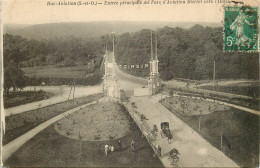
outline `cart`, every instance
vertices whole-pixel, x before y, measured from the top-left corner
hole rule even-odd
[[[167,137],[168,137],[169,133],[170,135],[169,122],[162,122],[161,125],[161,136],[162,138]]]

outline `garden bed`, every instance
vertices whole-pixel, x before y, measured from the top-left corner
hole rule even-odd
[[[62,135],[74,139],[78,139],[79,135],[81,136],[81,140],[86,141],[102,141],[116,139],[120,138],[126,135],[130,130],[130,124],[129,120],[126,114],[122,113],[123,107],[116,103],[111,102],[107,103],[100,103],[89,106],[78,111],[64,118],[57,122],[55,126],[56,131]]]

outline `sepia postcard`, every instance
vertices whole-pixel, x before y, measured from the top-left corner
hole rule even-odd
[[[260,126],[259,75],[259,0],[2,0],[0,4],[1,20],[1,116],[1,166],[6,167],[211,167],[259,167],[259,130]]]

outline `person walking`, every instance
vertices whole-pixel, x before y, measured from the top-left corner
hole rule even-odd
[[[105,148],[105,154],[107,157],[108,153],[108,145],[106,143]]]
[[[114,146],[112,144],[111,148],[111,152],[115,151],[114,150]]]
[[[131,149],[133,147],[135,143],[133,139],[131,142]]]
[[[133,155],[135,152],[135,143],[133,139],[131,142],[131,148]]]
[[[135,145],[133,145],[132,149],[132,153],[135,154]]]

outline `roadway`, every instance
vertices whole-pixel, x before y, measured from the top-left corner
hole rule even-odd
[[[172,167],[171,163],[168,158],[168,153],[171,149],[176,148],[180,153],[180,159],[179,166],[182,167],[239,167],[236,163],[229,158],[223,153],[213,146],[189,126],[160,104],[159,102],[161,95],[156,95],[154,96],[148,96],[136,97],[132,96],[130,99],[130,102],[125,105],[130,111],[131,109],[131,102],[135,102],[137,107],[137,111],[145,115],[148,119],[147,123],[152,130],[154,124],[159,128],[161,121],[168,121],[171,123],[170,128],[173,132],[173,141],[170,145],[165,138],[158,136],[156,144],[161,146],[162,150],[162,156],[161,160],[165,167]],[[135,77],[128,74],[125,74],[119,70],[114,62],[114,67],[116,71],[116,76],[119,83],[121,89],[130,90],[136,88],[140,88],[147,85],[146,80]],[[136,123],[138,124],[140,119],[135,116]],[[112,54],[109,56],[113,56]],[[131,111],[130,115],[132,115]]]
[[[186,124],[172,113],[170,112],[158,102],[160,98],[160,95],[154,95],[156,96],[131,97],[130,101],[136,102],[137,110],[146,115],[148,119],[147,122],[151,129],[155,124],[160,129],[160,124],[162,120],[167,120],[171,123],[170,127],[173,132],[173,143],[168,144],[165,138],[158,137],[157,142],[162,148],[162,152],[163,156],[161,160],[166,167],[171,167],[167,154],[172,148],[176,148],[180,153],[180,159],[179,166],[182,167],[238,167],[238,165],[213,146]],[[6,115],[15,114],[30,110],[64,101],[68,99],[69,92],[69,88],[64,88],[64,90],[59,94],[49,99],[20,106],[4,110]],[[117,79],[121,89],[127,90],[131,90],[135,88],[141,88],[147,85],[147,81],[144,79],[132,76],[121,72],[117,67],[115,62],[113,62]],[[97,86],[85,87],[76,87],[75,97],[78,97],[86,95],[94,94],[102,92],[102,85]],[[107,56],[113,57],[112,52]],[[53,89],[57,92],[57,88]],[[130,104],[126,105],[130,107]]]
[[[14,107],[9,108],[4,110],[5,112],[5,116],[7,116],[17,114],[28,111],[33,110],[44,107],[62,102],[68,101],[69,95],[71,100],[73,97],[72,91],[71,94],[70,93],[71,87],[67,86],[38,86],[37,85],[36,90],[44,90],[42,91],[50,92],[54,94],[55,95],[47,99],[35,102],[25,104]],[[78,87],[80,86],[75,87],[74,99],[75,98],[79,98],[79,97],[91,95],[99,93],[102,93],[102,83],[101,85],[91,86],[86,86]],[[26,87],[25,90],[32,90],[35,88],[31,87]]]
[[[116,63],[114,63],[115,71],[121,89],[126,90],[132,90],[135,88],[141,88],[148,85],[147,82],[147,80],[143,78],[130,75],[123,72],[117,67]],[[233,104],[220,101],[216,100],[209,99],[205,99],[205,100],[218,103],[221,104],[226,105],[230,107],[245,111],[251,113],[258,115],[260,115],[260,111]],[[174,85],[174,87],[182,88],[186,88],[187,89],[185,84],[182,82],[175,82]],[[209,90],[198,89],[196,90],[198,93],[198,90],[202,93],[207,92]],[[171,83],[167,82],[162,82],[167,86],[171,85],[172,87],[172,81]],[[234,97],[235,94],[223,93],[229,95],[230,97],[230,95]],[[210,91],[208,92],[212,93],[215,93],[216,91]],[[191,91],[196,89],[192,87]],[[197,97],[193,97],[191,98],[197,99]],[[242,97],[240,96],[242,95],[235,95],[236,96]],[[222,93],[218,92],[216,93],[221,94],[223,94]],[[246,96],[242,96],[243,97],[249,98]],[[166,93],[165,93],[164,96],[168,94]],[[177,96],[179,95],[174,95]]]

